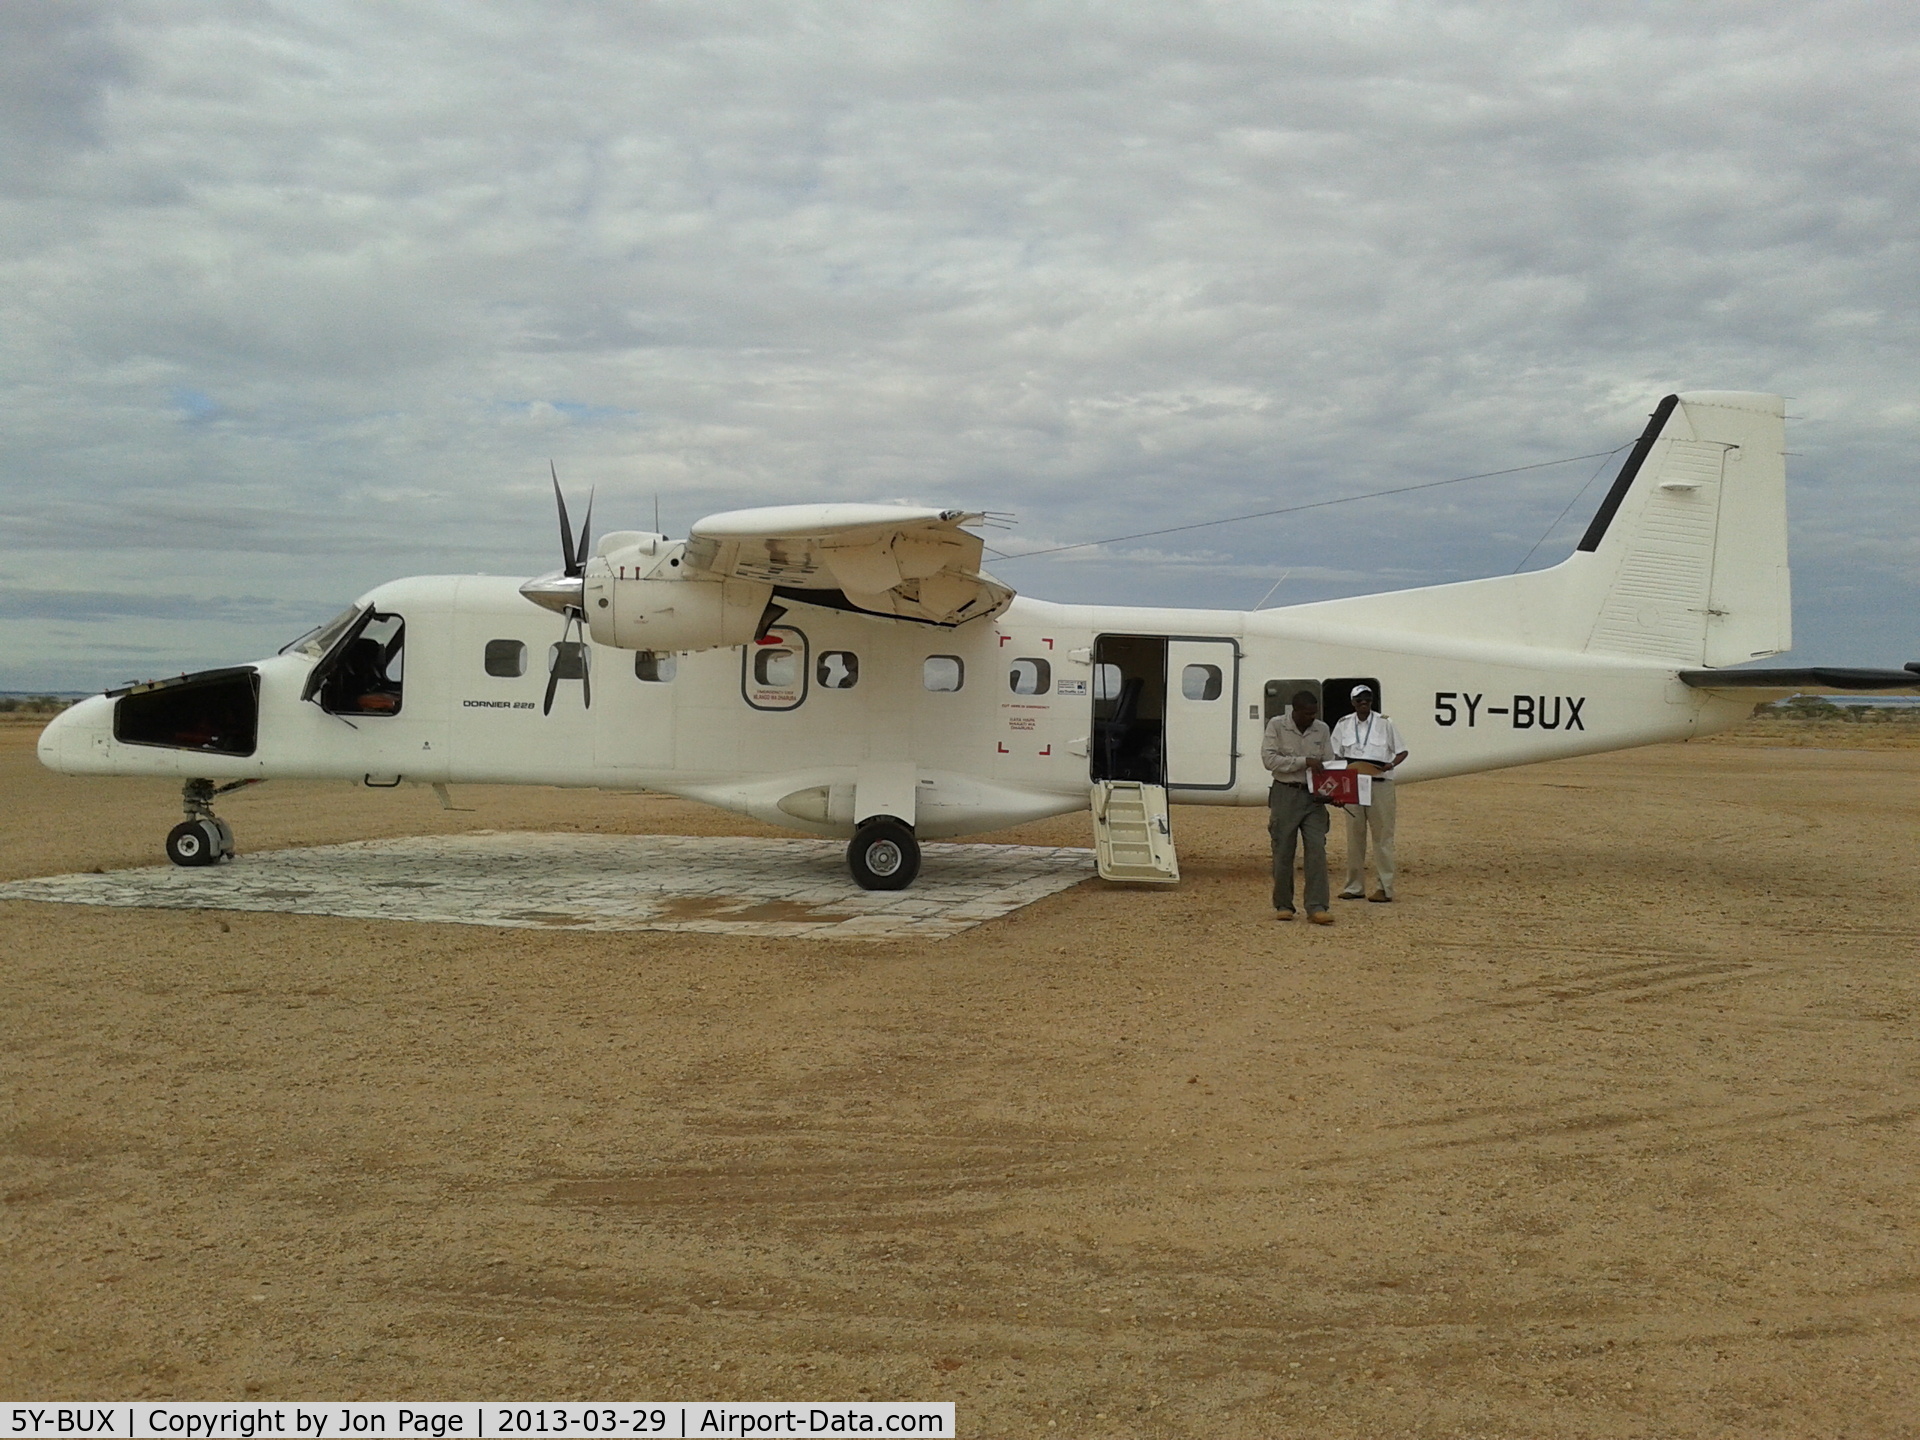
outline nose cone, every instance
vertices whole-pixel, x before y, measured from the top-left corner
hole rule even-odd
[[[94,767],[88,763],[95,758],[94,738],[110,739],[114,701],[103,694],[79,701],[55,717],[40,734],[37,747],[38,758],[48,769],[68,773],[78,773]]]
[[[534,603],[555,612],[564,614],[567,609],[583,609],[584,580],[580,577],[556,572],[528,581],[519,587],[520,593]]]

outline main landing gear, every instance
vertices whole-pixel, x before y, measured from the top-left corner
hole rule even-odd
[[[259,782],[251,779],[238,781],[216,788],[209,779],[193,779],[184,784],[182,794],[183,808],[187,818],[168,833],[165,849],[170,862],[182,866],[203,866],[216,864],[235,855],[235,842],[231,827],[213,813],[211,801],[218,796]]]
[[[921,860],[920,848],[911,826],[890,816],[875,816],[862,823],[857,829],[848,847],[847,860],[854,880],[861,888],[869,890],[898,890],[907,888],[917,876]]]

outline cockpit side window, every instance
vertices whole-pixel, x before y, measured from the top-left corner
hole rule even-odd
[[[319,689],[321,708],[341,715],[391,715],[400,712],[403,698],[405,622],[398,614],[375,612],[339,653]]]
[[[363,612],[363,607],[356,604],[349,607],[324,624],[310,630],[285,646],[278,653],[282,654],[297,653],[318,660],[324,656]]]

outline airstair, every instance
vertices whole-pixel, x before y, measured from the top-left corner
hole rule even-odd
[[[1096,838],[1097,869],[1102,878],[1119,882],[1171,884],[1179,881],[1178,863],[1171,834],[1166,787],[1135,781],[1094,781],[1090,798]]]

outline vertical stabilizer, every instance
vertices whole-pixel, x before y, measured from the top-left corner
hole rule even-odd
[[[1295,620],[1611,654],[1687,667],[1731,665],[1785,651],[1791,642],[1784,471],[1784,402],[1776,395],[1695,391],[1662,399],[1572,556],[1547,570],[1287,608]]]
[[[1570,562],[1590,593],[1600,592],[1599,606],[1585,649],[1689,664],[1728,665],[1777,653],[1790,645],[1790,594],[1786,546],[1783,401],[1776,396],[1723,392],[1692,392],[1663,400]]]

